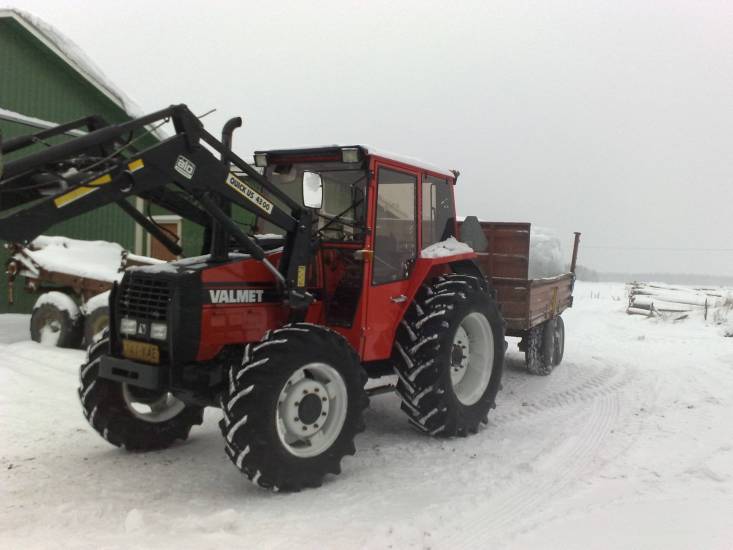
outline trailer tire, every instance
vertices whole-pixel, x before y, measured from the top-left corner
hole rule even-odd
[[[34,306],[30,321],[30,330],[32,341],[64,348],[79,348],[82,340],[82,328],[79,321],[80,313],[78,306],[69,295],[57,291],[51,291],[41,295]]]
[[[555,318],[554,343],[553,366],[559,365],[562,361],[564,356],[565,338],[565,331],[564,322],[561,316]]]
[[[168,448],[178,440],[186,440],[192,427],[203,422],[203,408],[185,404],[169,394],[162,394],[131,387],[125,384],[98,377],[100,358],[108,351],[109,341],[105,333],[102,337],[88,348],[86,361],[80,368],[80,385],[78,392],[85,417],[93,429],[112,445],[125,448],[130,451],[150,451]],[[150,408],[149,412],[136,410],[141,404]]]
[[[303,323],[295,323],[270,332],[258,343],[245,345],[226,360],[226,386],[221,399],[223,417],[219,425],[225,440],[225,450],[232,462],[247,478],[258,486],[276,491],[297,491],[303,488],[320,486],[326,474],[340,474],[342,457],[355,454],[354,438],[364,430],[363,411],[368,405],[368,398],[364,389],[367,377],[353,348],[342,336],[324,327]]]
[[[105,305],[94,308],[92,311],[87,311],[84,317],[84,340],[83,344],[86,348],[90,346],[95,342],[95,337],[99,338],[101,334],[109,325],[109,306]]]
[[[528,332],[522,344],[525,351],[525,361],[528,372],[535,375],[546,376],[551,373],[556,363],[554,363],[555,339],[555,321],[553,319],[531,328]]]
[[[453,274],[442,276],[423,286],[406,313],[397,332],[393,359],[398,377],[397,389],[402,401],[401,407],[415,428],[430,435],[449,436],[463,436],[477,432],[480,424],[487,423],[490,409],[495,408],[495,399],[500,387],[505,348],[505,324],[485,280],[471,275]]]

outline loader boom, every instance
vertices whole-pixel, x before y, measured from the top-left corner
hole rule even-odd
[[[287,290],[291,307],[303,307],[310,302],[302,275],[311,253],[312,211],[302,207],[261,175],[227,146],[204,129],[197,117],[184,105],[176,105],[124,123],[94,128],[99,119],[82,119],[92,130],[87,134],[7,162],[0,180],[0,240],[27,243],[52,225],[112,203],[117,203],[134,218],[131,207],[121,205],[131,196],[149,198],[176,211],[187,210],[187,215],[203,223],[214,221],[248,253],[264,263]],[[231,220],[220,205],[234,203],[286,231],[286,241],[279,270],[270,264],[263,249]],[[133,134],[170,118],[176,131],[173,136],[141,151],[129,146]],[[3,152],[10,150],[16,153],[39,140],[30,137],[13,140],[0,147]],[[75,122],[44,131],[47,137],[55,132],[66,132]],[[242,175],[259,185],[264,194],[252,188]],[[272,202],[269,197],[276,197],[289,211]],[[172,183],[178,193],[169,191]]]

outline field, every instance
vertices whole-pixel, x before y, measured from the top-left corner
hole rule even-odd
[[[733,548],[733,338],[723,337],[724,329],[697,318],[676,322],[627,315],[623,284],[577,284],[575,307],[566,314],[567,343],[564,363],[548,378],[527,375],[515,340],[510,340],[503,387],[489,423],[478,435],[464,439],[430,439],[410,429],[394,395],[375,396],[366,415],[367,431],[357,439],[357,455],[344,460],[342,476],[329,478],[322,488],[289,495],[267,493],[245,481],[224,455],[216,410],[207,410],[204,426],[194,430],[188,441],[162,453],[132,454],[111,447],[90,429],[82,416],[76,395],[82,352],[44,347],[27,340],[27,316],[0,315],[0,548],[198,548],[335,548],[421,548],[444,549],[469,548]]]

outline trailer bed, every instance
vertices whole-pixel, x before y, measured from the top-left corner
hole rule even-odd
[[[478,261],[497,293],[497,300],[507,324],[506,334],[510,336],[522,336],[530,329],[558,316],[566,309],[572,306],[575,276],[573,272],[562,273],[554,277],[535,279],[529,279],[530,237],[531,223],[483,222],[470,217],[459,223],[459,238],[471,245],[478,255]],[[574,258],[577,252],[577,243],[574,249]]]

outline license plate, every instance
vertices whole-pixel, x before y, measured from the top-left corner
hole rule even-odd
[[[147,363],[158,364],[160,363],[160,355],[158,346],[153,344],[123,339],[122,342],[122,355],[129,359],[142,361]]]

